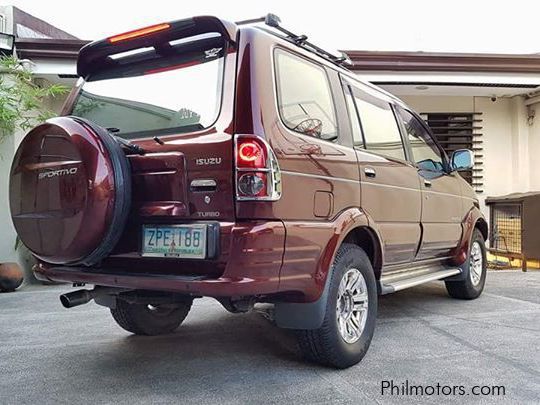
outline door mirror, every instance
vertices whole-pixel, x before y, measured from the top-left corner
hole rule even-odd
[[[453,152],[451,159],[451,164],[452,170],[459,171],[464,171],[472,169],[474,165],[474,157],[473,152],[467,149],[461,149]]]

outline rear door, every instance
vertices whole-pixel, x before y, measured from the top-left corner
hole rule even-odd
[[[352,147],[348,127],[340,124],[347,119],[342,95],[335,90],[340,90],[339,77],[336,72],[300,55],[278,47],[274,53],[278,115],[275,119],[267,118],[269,140],[278,157],[282,175],[283,192],[282,198],[273,205],[273,212],[278,218],[314,221],[331,220],[345,210],[359,205],[359,194],[358,171],[355,151]]]
[[[462,229],[462,215],[461,180],[456,172],[449,173],[446,155],[435,142],[430,132],[422,120],[413,113],[398,106],[396,110],[412,154],[411,159],[416,165],[422,191],[422,213],[421,220],[423,231],[422,242],[416,259],[424,259],[449,256],[452,249],[456,247],[461,239]]]
[[[306,52],[299,49],[292,50],[279,47],[274,50],[276,93],[275,100],[270,91],[262,92],[261,97],[264,104],[262,109],[266,134],[278,158],[282,175],[283,193],[280,200],[272,204],[272,214],[284,221],[287,235],[280,280],[282,289],[313,292],[313,280],[324,280],[326,267],[320,267],[327,248],[332,245],[335,222],[345,211],[360,206],[360,191],[358,165],[350,134],[339,76],[337,72],[319,63]],[[262,54],[256,58],[262,72],[270,66],[265,60],[266,48],[252,47]],[[261,217],[269,212],[262,207],[255,207],[242,212]]]
[[[75,98],[68,104],[65,113],[78,116],[107,129],[116,136],[136,144],[145,149],[143,154],[129,153],[129,158],[132,172],[134,217],[142,222],[163,221],[173,222],[189,220],[234,220],[233,184],[232,180],[233,166],[232,158],[233,148],[232,120],[236,50],[224,25],[214,17],[197,17],[160,25],[149,33],[144,30],[115,36],[89,44],[81,50],[78,62],[78,72],[83,79]]]
[[[378,230],[384,245],[384,265],[389,265],[413,261],[421,236],[420,224],[421,200],[417,170],[407,159],[407,154],[391,103],[366,86],[349,83],[347,86],[349,110],[354,110],[358,119],[358,128],[354,131],[356,151],[359,163],[361,182],[361,206],[368,214],[373,222],[373,227]]]

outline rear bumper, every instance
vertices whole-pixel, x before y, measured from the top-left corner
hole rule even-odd
[[[106,286],[149,290],[168,291],[194,295],[218,297],[247,296],[272,294],[278,292],[279,282],[279,277],[263,279],[255,279],[247,277],[237,278],[220,277],[215,279],[196,276],[178,276],[162,275],[150,276],[132,275],[111,270],[104,272],[89,271],[85,268],[69,267],[46,267],[42,264],[34,266],[34,273],[39,280],[46,281],[85,283]]]
[[[285,227],[282,221],[254,221],[250,222],[241,222],[222,227],[227,230],[229,242],[228,246],[222,246],[224,261],[216,261],[215,265],[224,268],[220,276],[209,276],[190,272],[190,274],[156,274],[156,269],[150,267],[143,272],[130,272],[124,268],[93,268],[62,266],[40,263],[34,267],[34,273],[38,279],[46,281],[85,283],[106,286],[165,291],[204,296],[221,297],[267,295],[279,292],[279,284],[285,240]],[[190,261],[190,267],[197,267],[197,261]],[[186,267],[186,262],[182,261],[182,267]]]

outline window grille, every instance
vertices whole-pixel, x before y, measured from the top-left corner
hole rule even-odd
[[[445,150],[449,156],[456,150],[461,149],[469,149],[473,151],[475,159],[475,164],[472,170],[460,172],[463,178],[471,184],[477,193],[483,193],[483,146],[482,135],[479,131],[483,128],[481,125],[482,121],[481,117],[482,113],[475,112],[465,113],[437,112],[421,113],[421,115],[431,129],[437,140]]]

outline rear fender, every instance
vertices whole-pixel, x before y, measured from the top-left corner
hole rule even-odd
[[[461,240],[453,255],[452,264],[461,268],[463,271],[459,274],[445,280],[460,280],[467,277],[467,260],[470,243],[473,233],[476,228],[480,229],[486,241],[488,237],[488,228],[487,221],[478,207],[473,206],[466,215],[462,223],[463,232]]]
[[[333,223],[333,232],[321,253],[318,262],[315,274],[306,283],[306,300],[312,301],[301,303],[289,303],[291,302],[277,303],[275,306],[275,321],[278,327],[293,329],[317,329],[322,325],[324,318],[326,309],[332,271],[332,264],[339,248],[348,234],[355,228],[364,227],[369,227],[369,223],[367,215],[361,210],[357,208],[351,208],[341,213]]]

